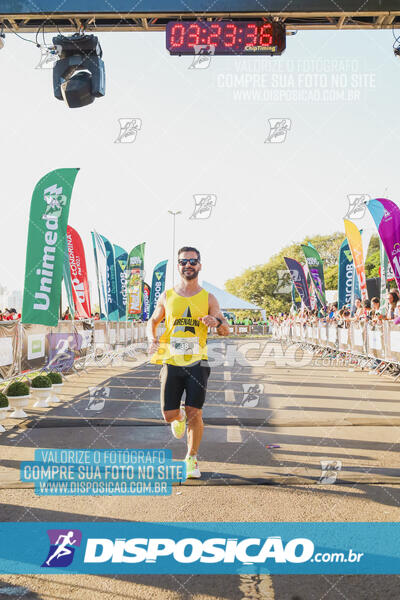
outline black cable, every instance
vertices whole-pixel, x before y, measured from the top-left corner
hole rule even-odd
[[[68,38],[68,36],[65,36],[60,30],[58,26],[57,20],[56,22],[55,20],[55,24],[57,28],[58,32],[59,33],[61,37],[66,38]]]
[[[396,38],[394,31],[394,22],[393,20],[392,27],[392,33],[394,38]]]
[[[393,49],[395,49],[395,44],[400,45],[399,39],[400,41],[400,35],[396,35],[394,31],[394,22],[392,25],[392,32],[394,39],[393,45]]]
[[[13,31],[12,33],[13,33],[21,39],[28,42],[35,44],[38,47],[40,47],[40,44],[38,44],[34,41],[23,37],[19,34],[17,32]]]
[[[37,47],[40,47],[40,44],[38,44],[38,35],[42,26],[41,24],[36,32],[35,41]]]
[[[40,48],[44,47],[48,50],[54,47],[52,46],[48,46],[46,42],[45,35],[45,29],[46,21],[43,21],[43,22],[39,27],[36,33],[35,40],[36,46]],[[41,29],[42,31],[43,47],[38,41],[38,37],[40,33]]]

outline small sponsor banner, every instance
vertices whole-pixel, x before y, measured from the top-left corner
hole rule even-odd
[[[11,337],[0,338],[0,367],[5,366],[12,364],[13,360],[13,341]]]
[[[41,334],[36,334],[28,335],[28,351],[27,355],[29,360],[34,360],[45,356],[45,333]]]
[[[339,328],[338,333],[339,339],[339,343],[342,344],[347,344],[348,342],[349,334],[349,330],[346,328]]]
[[[355,328],[353,330],[353,337],[354,345],[356,346],[363,347],[363,334],[361,329]]]
[[[328,341],[332,343],[336,343],[337,339],[337,328],[334,326],[328,326]]]
[[[103,329],[95,329],[94,334],[94,339],[95,343],[101,343],[101,344],[105,342],[105,333]]]
[[[382,350],[382,338],[381,331],[379,330],[370,330],[368,333],[368,339],[369,347],[376,350]]]
[[[109,332],[109,340],[111,345],[115,345],[116,341],[116,331],[115,329],[110,327]]]
[[[398,330],[393,330],[391,331],[390,332],[390,349],[395,352],[400,352],[400,331]]]

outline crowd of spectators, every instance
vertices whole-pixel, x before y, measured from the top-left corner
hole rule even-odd
[[[242,319],[238,318],[228,317],[227,320],[228,324],[231,325],[269,325],[269,323],[268,319],[265,320],[263,319],[242,318]]]
[[[8,321],[17,320],[21,318],[21,314],[17,312],[18,311],[14,308],[5,308],[2,312],[0,309],[0,321]]]
[[[356,298],[354,306],[346,305],[338,310],[338,303],[334,302],[325,307],[321,310],[316,309],[310,310],[303,306],[300,310],[293,310],[289,313],[280,313],[279,315],[271,316],[270,319],[273,324],[288,323],[312,323],[323,322],[327,323],[331,322],[336,323],[340,327],[349,327],[352,321],[377,323],[386,320],[392,320],[396,324],[400,324],[400,296],[399,291],[393,289],[387,293],[385,305],[381,307],[380,299],[376,297],[362,301],[360,298]]]
[[[62,320],[72,320],[72,315],[70,312],[70,310],[68,306],[67,308],[62,315]],[[100,320],[100,314],[97,312],[93,313],[91,313],[91,318],[95,320]],[[76,316],[74,320],[78,320]]]

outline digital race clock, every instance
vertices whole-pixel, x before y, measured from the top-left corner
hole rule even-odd
[[[280,55],[286,48],[286,34],[285,27],[282,23],[259,20],[245,21],[206,21],[198,20],[196,21],[169,21],[166,28],[166,46],[171,55],[186,55],[203,54],[226,55],[255,55],[259,54],[270,55]]]

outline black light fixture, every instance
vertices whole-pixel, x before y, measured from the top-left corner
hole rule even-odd
[[[4,29],[4,25],[2,23],[1,27],[0,38],[0,50],[4,47],[5,39]]]
[[[97,36],[78,33],[68,37],[61,34],[53,38],[53,43],[60,58],[54,65],[53,76],[53,82],[54,94],[57,99],[62,100],[71,108],[82,107],[93,103],[94,99],[105,95],[105,68],[102,58],[102,50]]]

